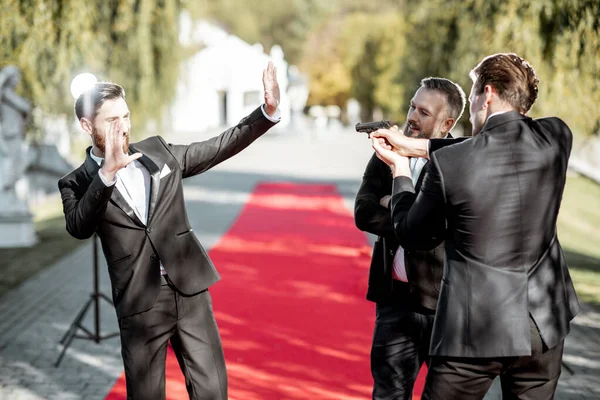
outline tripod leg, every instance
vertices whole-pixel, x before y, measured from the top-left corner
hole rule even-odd
[[[568,371],[571,375],[574,375],[574,372],[565,361],[562,361],[562,367]]]
[[[55,363],[55,367],[58,367],[68,347],[69,347],[77,332],[77,329],[81,327],[81,321],[92,303],[94,297],[91,297],[84,305],[80,310],[76,316],[69,328],[65,334],[61,339],[59,343],[63,345],[63,348],[58,358]]]
[[[76,332],[76,331],[87,311],[91,305],[93,300],[93,295],[84,305],[80,310],[74,319],[67,331],[61,339],[59,343],[64,344],[68,337],[73,336]]]
[[[73,332],[68,338],[63,346],[63,348],[58,358],[55,363],[55,367],[58,367],[68,348],[75,336],[75,331],[73,331]]]

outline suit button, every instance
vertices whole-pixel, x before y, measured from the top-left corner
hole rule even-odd
[[[150,227],[146,229],[147,233],[150,233],[154,230]]]
[[[153,262],[154,261],[157,260],[158,256],[157,258],[156,254],[152,254],[150,258]]]

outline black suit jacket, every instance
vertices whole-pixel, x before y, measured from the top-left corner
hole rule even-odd
[[[432,223],[432,219],[447,219],[446,256],[442,285],[431,343],[431,354],[437,356],[480,357],[497,357],[529,355],[531,351],[529,317],[531,313],[547,348],[554,347],[568,334],[570,322],[579,311],[579,305],[556,233],[556,222],[566,177],[567,164],[572,144],[572,134],[564,122],[556,118],[532,119],[514,111],[489,118],[480,134],[471,139],[435,150],[445,142],[431,141],[431,164],[420,191],[415,195],[410,178],[396,177],[393,184],[392,215],[395,231],[401,244],[409,247],[419,243],[415,238],[422,234],[420,226]]]
[[[189,295],[205,290],[220,278],[210,259],[193,232],[188,219],[184,202],[182,179],[199,174],[231,157],[249,145],[274,125],[257,109],[236,126],[209,140],[188,145],[174,145],[166,143],[161,137],[152,137],[131,145],[131,152],[141,152],[144,156],[138,160],[150,171],[151,183],[147,225],[141,222],[114,185],[107,187],[98,176],[99,165],[88,154],[84,164],[58,181],[62,198],[67,230],[74,238],[85,239],[97,232],[107,262],[117,316],[121,318],[153,308],[160,289],[160,263],[162,262],[171,280],[180,292]],[[172,171],[161,178],[160,173],[165,166]]]
[[[399,244],[394,234],[390,210],[380,205],[379,200],[386,195],[390,195],[392,191],[392,177],[390,168],[373,154],[366,168],[362,182],[356,197],[354,213],[356,226],[361,230],[377,235],[373,250],[369,273],[367,299],[380,304],[402,306],[413,310],[434,311],[436,306],[440,288],[444,255],[444,248],[438,239],[443,233],[443,226],[435,228],[431,225],[428,230],[429,236],[427,246],[438,246],[432,250],[425,251],[415,250],[405,250],[405,265],[409,282],[405,283],[392,278],[393,262]],[[429,162],[423,168],[417,182],[417,188],[420,186]]]

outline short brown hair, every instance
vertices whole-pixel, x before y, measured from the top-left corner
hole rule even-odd
[[[421,80],[421,87],[439,92],[445,95],[449,110],[449,116],[455,120],[455,124],[461,117],[466,104],[466,97],[464,91],[459,85],[448,79],[436,77],[429,77]]]
[[[92,87],[81,94],[77,99],[75,103],[75,113],[78,120],[85,117],[93,121],[98,111],[107,100],[112,100],[117,98],[121,98],[125,99],[125,91],[120,85],[110,82],[97,82]]]
[[[537,98],[539,80],[534,69],[526,60],[514,53],[498,53],[484,58],[469,74],[474,84],[473,90],[478,94],[482,93],[486,85],[490,85],[496,89],[501,100],[505,101],[518,111],[524,114],[529,111]]]

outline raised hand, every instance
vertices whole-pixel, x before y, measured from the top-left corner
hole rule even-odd
[[[130,155],[125,153],[124,146],[126,142],[126,134],[122,123],[120,120],[116,120],[111,123],[109,130],[106,132],[105,139],[104,162],[101,170],[104,177],[107,181],[112,181],[118,171],[126,166],[133,161],[141,157],[142,153],[137,153]]]
[[[273,116],[278,107],[280,103],[280,91],[276,76],[277,70],[273,63],[270,60],[267,67],[263,72],[263,77],[262,77],[264,89],[264,99],[266,107],[265,111],[266,111],[269,116]]]

